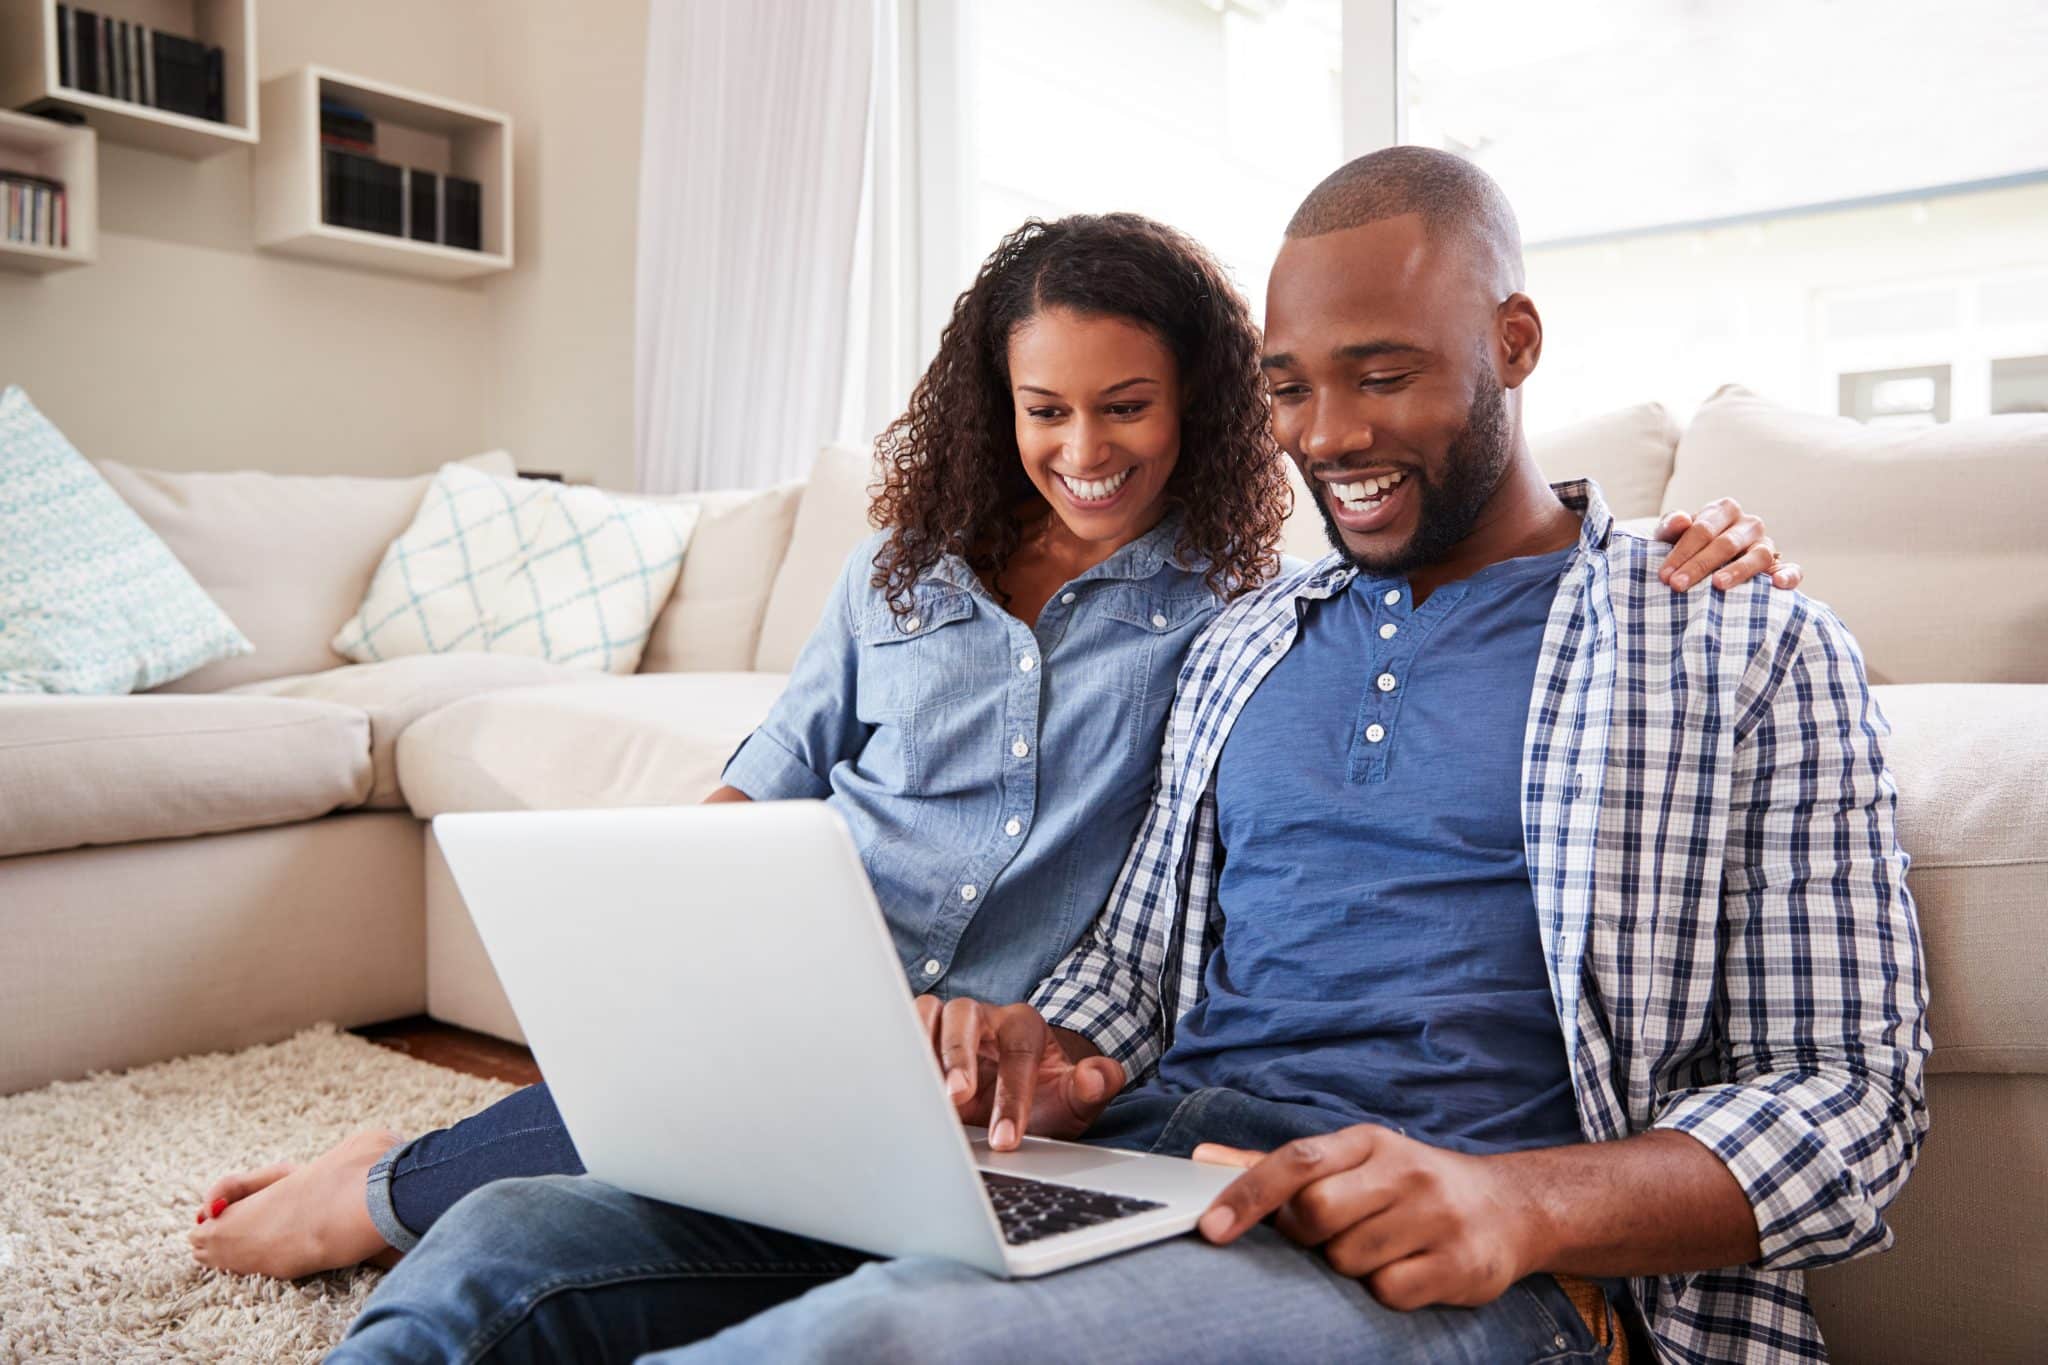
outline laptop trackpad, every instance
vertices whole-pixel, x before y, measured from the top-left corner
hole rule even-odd
[[[991,1150],[982,1136],[975,1135],[970,1138],[973,1162],[980,1168],[1034,1178],[1054,1180],[1074,1180],[1091,1171],[1100,1171],[1129,1161],[1142,1159],[1142,1154],[1090,1147],[1085,1145],[1027,1137],[1016,1152],[999,1153]]]

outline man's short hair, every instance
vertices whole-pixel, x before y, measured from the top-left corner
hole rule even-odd
[[[1459,236],[1493,266],[1503,295],[1524,287],[1520,232],[1514,213],[1498,183],[1470,161],[1449,152],[1418,146],[1394,146],[1351,160],[1317,185],[1297,208],[1285,232],[1290,239],[1316,236],[1409,214],[1419,214],[1430,237]]]

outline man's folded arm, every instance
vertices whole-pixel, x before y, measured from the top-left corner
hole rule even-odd
[[[1882,754],[1888,727],[1869,693],[1856,644],[1830,612],[1808,602],[1775,650],[1759,656],[1741,687],[1722,901],[1721,995],[1728,1046],[1723,1081],[1675,1091],[1666,1100],[1653,1125],[1685,1132],[1706,1145],[1732,1172],[1755,1212],[1764,1269],[1797,1269],[1844,1260],[1891,1245],[1883,1213],[1907,1178],[1927,1126],[1922,1070],[1930,1044],[1925,1024],[1926,986],[1918,931],[1895,829],[1896,792]]]

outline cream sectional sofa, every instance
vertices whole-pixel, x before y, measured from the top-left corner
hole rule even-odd
[[[167,475],[109,465],[104,471],[258,646],[144,697],[0,699],[0,1094],[97,1069],[276,1038],[319,1018],[352,1025],[421,1012],[513,1039],[520,1033],[423,822],[443,811],[691,802],[713,788],[725,758],[772,704],[847,552],[864,534],[865,459],[828,449],[804,485],[698,495],[705,514],[637,676],[605,678],[524,659],[455,655],[348,666],[326,644],[357,602],[384,547],[411,519],[427,480],[289,479],[257,474]],[[1732,389],[1710,399],[1683,434],[1658,407],[1629,408],[1538,442],[1547,471],[1597,477],[1619,516],[1641,518],[1731,491],[1764,516],[1858,636],[1895,735],[1891,753],[1932,983],[1934,1136],[1892,1217],[1901,1242],[1891,1254],[1813,1275],[1810,1287],[1839,1360],[2032,1359],[2048,1312],[2048,678],[2048,560],[2026,526],[2048,485],[2048,420],[2008,419],[1880,442],[1853,425],[1787,413]],[[1305,558],[1322,552],[1321,524],[1305,506],[1289,525],[1286,549]]]

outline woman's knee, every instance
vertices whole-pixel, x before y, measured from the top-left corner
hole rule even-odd
[[[614,1205],[632,1198],[606,1186],[579,1176],[549,1175],[500,1179],[482,1185],[460,1198],[436,1223],[421,1248],[462,1243],[502,1246],[509,1241],[528,1251],[538,1242],[582,1239],[596,1234],[584,1230],[588,1224],[602,1221]]]

